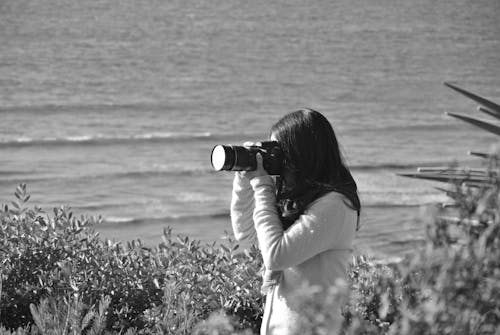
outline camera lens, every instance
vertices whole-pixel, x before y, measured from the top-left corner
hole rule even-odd
[[[235,161],[235,157],[234,150],[230,147],[222,145],[216,145],[212,151],[211,158],[211,162],[214,169],[218,171],[225,170],[230,170],[234,165]]]

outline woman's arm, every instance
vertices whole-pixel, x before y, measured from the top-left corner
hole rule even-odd
[[[251,187],[249,179],[239,173],[236,173],[233,181],[233,186],[230,213],[233,231],[235,237],[238,242],[246,239],[252,239],[256,236],[253,223],[254,196],[252,187]]]
[[[257,176],[250,181],[255,194],[255,207],[253,217],[261,251],[266,268],[272,270],[280,270],[297,265],[324,251],[331,249],[341,249],[350,248],[355,230],[355,212],[351,213],[344,203],[341,195],[334,193],[326,195],[319,199],[303,214],[296,221],[287,231],[283,231],[277,211],[273,182],[269,176]],[[345,215],[353,215],[352,228],[349,222],[345,224]]]

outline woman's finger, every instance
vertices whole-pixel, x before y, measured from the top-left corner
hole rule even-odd
[[[260,152],[256,154],[257,170],[260,171],[264,172],[265,170],[263,166],[263,158]]]
[[[248,142],[245,142],[244,141],[243,146],[248,147],[256,145],[253,143],[255,142],[246,141]]]

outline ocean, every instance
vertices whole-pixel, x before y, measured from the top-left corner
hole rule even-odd
[[[308,106],[325,114],[335,129],[346,160],[358,184],[363,207],[360,228],[356,242],[356,251],[380,257],[394,257],[410,251],[423,239],[430,205],[448,199],[436,189],[437,183],[403,178],[396,174],[415,171],[418,166],[446,166],[455,162],[465,166],[481,166],[481,161],[466,154],[468,150],[488,151],[497,144],[497,138],[443,114],[450,111],[481,117],[474,103],[443,86],[444,80],[500,102],[500,0],[376,0],[244,1],[158,0],[144,1],[122,0],[0,0],[0,203],[10,203],[17,184],[27,183],[32,205],[40,205],[49,213],[54,206],[69,205],[76,214],[101,215],[105,221],[97,229],[104,237],[123,241],[139,238],[151,246],[159,242],[164,227],[170,226],[175,234],[185,234],[203,241],[220,241],[230,229],[229,212],[232,172],[214,172],[210,165],[210,151],[215,144],[232,144],[267,139],[270,126],[286,113]]]

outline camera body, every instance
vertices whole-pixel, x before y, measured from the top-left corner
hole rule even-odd
[[[256,153],[260,153],[262,156],[264,169],[271,175],[278,175],[281,173],[283,166],[283,154],[278,142],[274,141],[265,141],[249,147],[232,145],[216,145],[213,149],[211,155],[211,162],[214,169],[218,171],[252,171],[257,169]]]

